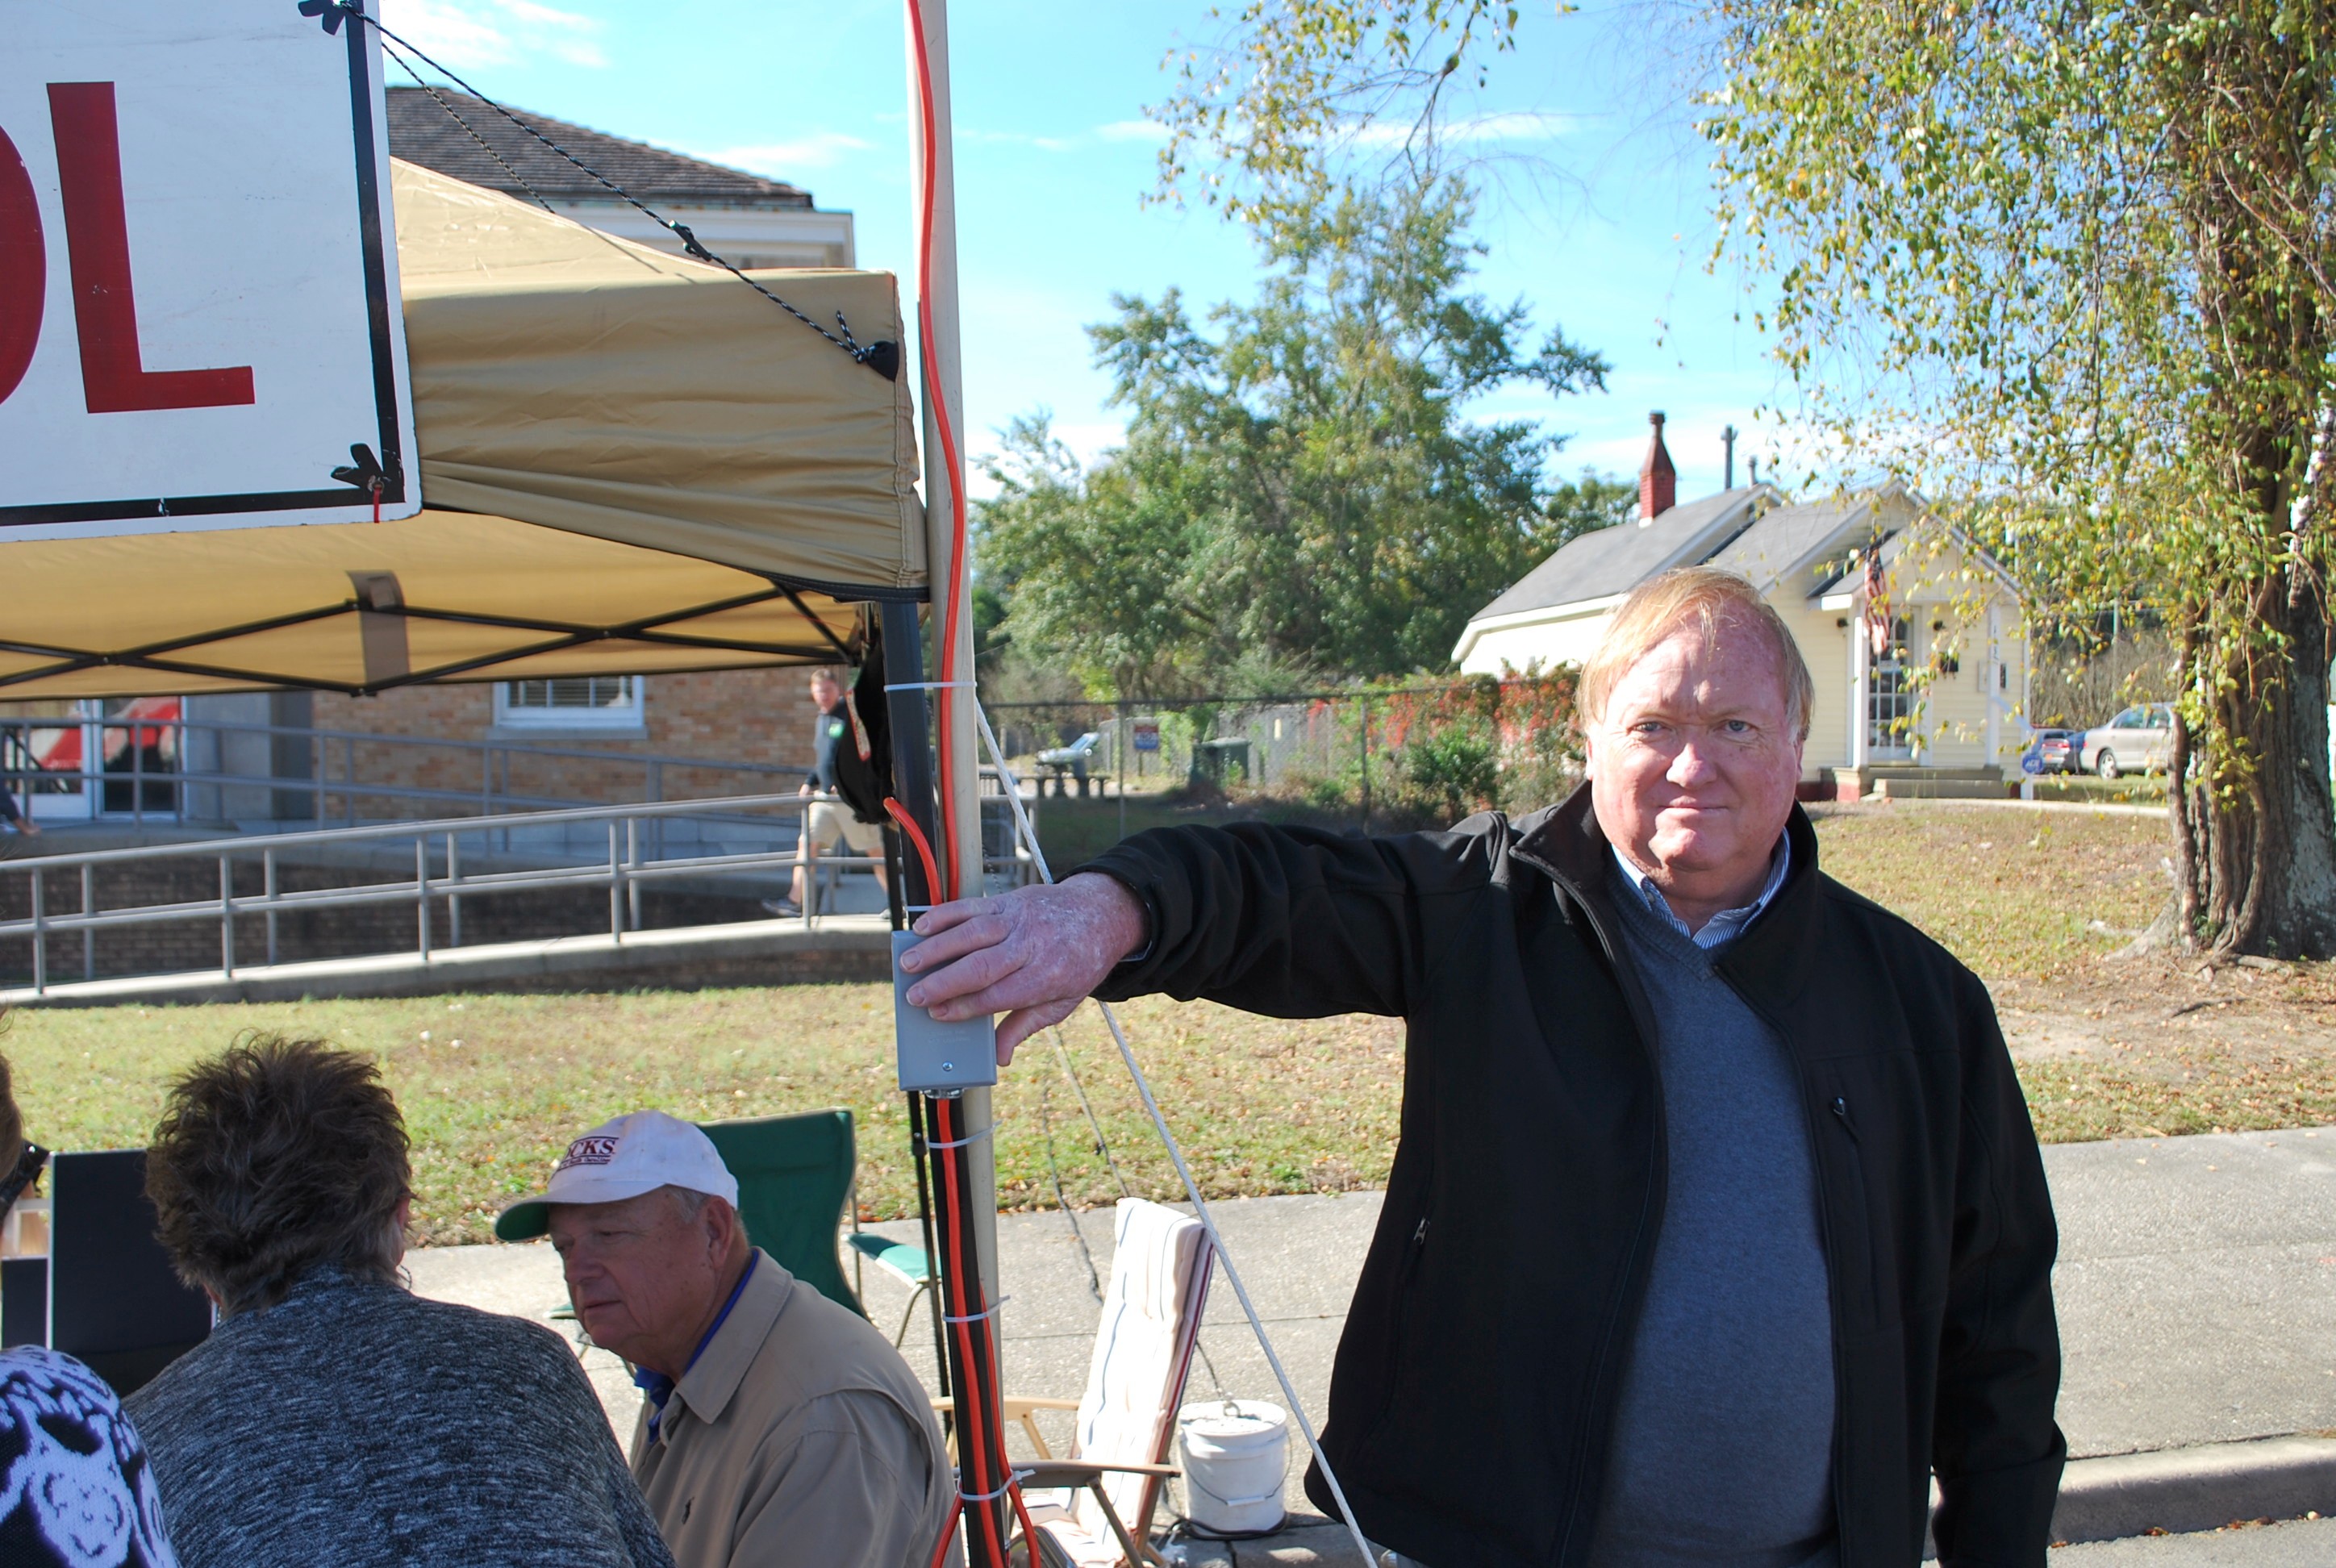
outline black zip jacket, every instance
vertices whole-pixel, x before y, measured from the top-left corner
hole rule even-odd
[[[1367,1534],[1435,1568],[1538,1568],[1584,1563],[1598,1514],[1620,1383],[1664,1213],[1667,1152],[1650,1011],[1616,945],[1604,841],[1584,790],[1517,823],[1488,813],[1445,832],[1377,839],[1259,825],[1158,830],[1130,838],[1088,864],[1134,890],[1151,911],[1152,943],[1099,992],[1111,998],[1158,991],[1287,1018],[1368,1011],[1407,1020],[1402,1128],[1387,1192],[1334,1365],[1324,1445]],[[1837,1399],[1832,1471],[1842,1568],[1913,1568],[1921,1562],[1932,1473],[1943,1495],[1933,1529],[1945,1568],[2041,1568],[2066,1449],[2053,1418],[2060,1361],[2049,1280],[2058,1240],[2039,1150],[1988,994],[1975,976],[1912,925],[1820,874],[1815,830],[1796,807],[1786,884],[1719,961],[1718,972],[1788,1045],[1804,1090],[1831,1285]],[[1332,1507],[1319,1469],[1308,1475],[1309,1496]]]

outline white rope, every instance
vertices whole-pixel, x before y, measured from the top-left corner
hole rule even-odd
[[[1260,1316],[1149,1084],[1110,1005],[1095,1001],[1144,1105],[1255,1335],[1365,1564],[1377,1561]],[[1045,882],[1056,881],[1019,796],[1017,781],[1007,766],[984,708],[976,701],[975,712],[1020,833]]]
[[[1021,1482],[1035,1475],[1037,1472],[1029,1469],[1009,1470],[1009,1480],[997,1490],[982,1494],[971,1494],[962,1490],[962,1471],[958,1496],[965,1503],[987,1503],[1004,1495]]]
[[[960,1324],[981,1321],[989,1318],[998,1311],[1006,1302],[1011,1300],[1010,1294],[1001,1296],[998,1300],[981,1312],[964,1316],[944,1315],[943,1322],[952,1324]]]

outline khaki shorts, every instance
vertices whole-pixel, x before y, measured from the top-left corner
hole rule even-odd
[[[861,822],[849,807],[832,798],[814,798],[807,809],[806,828],[814,851],[830,851],[840,837],[852,853],[881,858],[884,852],[881,826]]]

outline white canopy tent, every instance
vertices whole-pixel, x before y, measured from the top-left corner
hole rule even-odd
[[[926,599],[926,551],[910,393],[897,371],[903,332],[893,278],[871,271],[787,271],[752,275],[823,333],[724,270],[608,236],[522,202],[402,163],[393,165],[399,263],[418,433],[423,511],[406,520],[75,539],[0,538],[0,699],[302,687],[365,693],[421,682],[829,662],[857,649],[864,603]]]

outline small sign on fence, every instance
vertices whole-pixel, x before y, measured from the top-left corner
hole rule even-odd
[[[1131,721],[1132,743],[1134,750],[1140,753],[1156,753],[1161,749],[1160,728],[1157,719],[1137,718]]]

